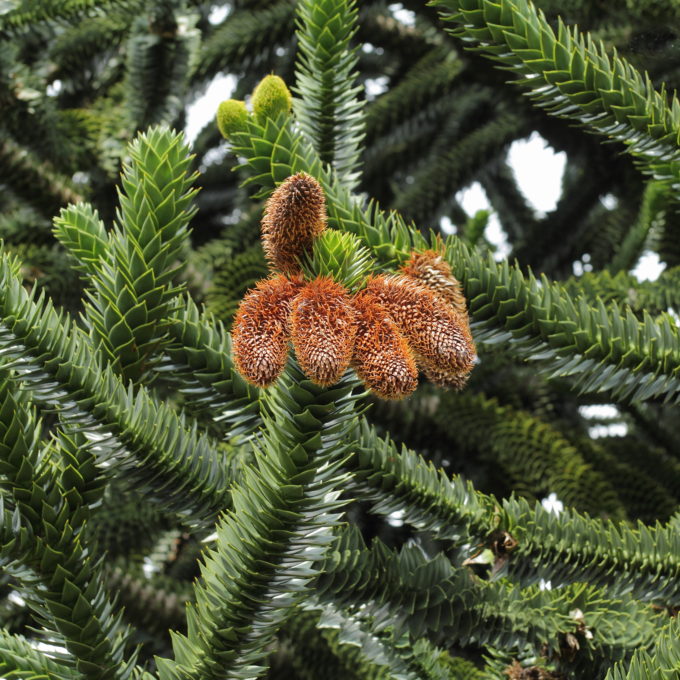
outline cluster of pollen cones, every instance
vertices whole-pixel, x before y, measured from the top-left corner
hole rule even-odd
[[[419,367],[430,380],[441,386],[462,388],[474,364],[475,350],[469,327],[465,300],[447,262],[435,251],[415,252],[399,274],[368,277],[363,288],[353,295],[343,286],[329,277],[318,277],[311,281],[303,280],[299,259],[327,227],[324,193],[315,179],[302,172],[285,180],[268,200],[262,222],[262,237],[265,254],[272,268],[279,272],[261,281],[243,299],[233,325],[233,349],[236,368],[248,381],[262,388],[274,383],[285,367],[291,339],[299,365],[309,379],[320,385],[333,385],[351,365],[366,386],[381,398],[400,399],[416,389]]]

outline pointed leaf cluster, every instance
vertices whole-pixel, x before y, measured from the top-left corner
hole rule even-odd
[[[179,257],[188,236],[188,224],[195,211],[191,204],[196,192],[190,186],[196,176],[188,173],[191,157],[181,135],[156,126],[138,137],[130,147],[131,162],[124,168],[117,227],[107,236],[95,212],[89,206],[71,207],[63,212],[56,222],[55,233],[81,262],[81,266],[92,278],[91,304],[87,307],[87,317],[94,336],[101,346],[106,360],[127,380],[139,380],[148,372],[151,355],[166,341],[166,319],[178,291],[171,283],[181,268]]]
[[[316,565],[333,539],[332,529],[340,520],[340,487],[347,479],[339,469],[349,449],[340,442],[344,433],[355,417],[354,410],[356,380],[347,379],[329,390],[316,387],[292,364],[288,373],[266,397],[265,429],[255,446],[255,464],[246,468],[240,483],[232,489],[233,508],[217,525],[215,546],[207,553],[202,566],[202,580],[195,586],[196,604],[188,609],[188,634],[172,636],[176,660],[157,659],[160,680],[173,680],[187,677],[218,678],[250,678],[263,673],[267,646],[294,606],[304,599],[306,586],[317,573]]]
[[[12,524],[13,533],[23,538],[23,551],[17,556],[18,566],[30,570],[30,576],[24,576],[27,585],[38,585],[41,599],[29,598],[37,619],[62,642],[72,656],[66,663],[88,678],[107,678],[125,680],[130,677],[135,658],[125,661],[125,647],[129,633],[122,625],[120,612],[115,613],[100,578],[101,563],[88,555],[79,538],[88,515],[86,503],[96,501],[100,490],[94,488],[90,494],[81,482],[96,482],[89,445],[82,435],[71,438],[64,434],[56,438],[47,449],[40,451],[36,422],[22,391],[12,390],[7,372],[3,367],[0,386],[0,463],[4,487],[9,487],[9,493],[15,509]],[[63,473],[55,484],[54,471],[61,456]],[[12,571],[12,561],[6,566]]]
[[[354,0],[303,0],[297,4],[299,48],[295,90],[302,98],[295,103],[296,116],[304,133],[308,136],[322,161],[333,167],[340,181],[351,190],[358,184],[360,149],[364,136],[363,106],[358,97],[361,87],[355,84],[357,61],[356,48],[349,45],[356,31],[357,9]]]

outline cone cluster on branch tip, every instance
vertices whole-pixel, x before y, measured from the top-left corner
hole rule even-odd
[[[435,251],[415,252],[399,274],[368,276],[363,288],[352,295],[348,289],[328,276],[318,276],[309,282],[304,280],[300,260],[313,249],[314,242],[326,229],[325,197],[317,180],[302,172],[286,179],[268,199],[262,223],[263,247],[273,274],[261,282],[243,298],[233,325],[233,349],[236,368],[248,381],[262,388],[273,384],[284,369],[291,340],[301,369],[310,380],[320,385],[333,385],[351,365],[366,387],[383,399],[399,399],[413,392],[418,384],[418,367],[437,385],[462,389],[473,367],[476,354],[469,326],[465,301],[459,285],[446,261]]]

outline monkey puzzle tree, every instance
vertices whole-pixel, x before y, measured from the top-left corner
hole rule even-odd
[[[624,10],[576,2],[544,3],[545,14],[525,0],[437,0],[434,8],[409,2],[413,25],[398,22],[390,5],[334,0],[235,2],[221,19],[207,3],[81,2],[10,3],[0,15],[2,79],[0,322],[0,552],[2,567],[0,666],[4,678],[214,678],[674,678],[680,669],[677,621],[680,561],[677,403],[680,398],[676,216],[680,103],[655,81],[675,84],[677,11],[672,3],[646,2]],[[557,209],[541,217],[524,199],[507,161],[508,146],[535,130],[569,157]],[[224,68],[234,74],[235,90],[194,143],[195,161],[181,133],[186,105],[207,81]],[[485,240],[487,214],[466,215],[455,194],[474,179],[483,186],[511,245],[512,263]],[[640,282],[629,273],[645,250],[655,250],[667,269],[655,282]],[[362,84],[387,77],[387,91],[367,101]],[[613,422],[627,433],[593,437],[593,427]],[[587,407],[605,404],[614,415],[599,421]],[[557,513],[540,502],[551,493],[564,505]],[[450,236],[439,226],[445,214],[457,228]],[[593,271],[574,276],[574,262],[588,263]]]

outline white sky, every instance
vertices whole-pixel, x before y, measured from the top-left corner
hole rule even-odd
[[[201,130],[209,123],[214,120],[219,103],[231,97],[236,86],[236,76],[230,75],[218,74],[209,85],[204,94],[188,107],[186,120],[185,135],[188,142],[193,144]]]

